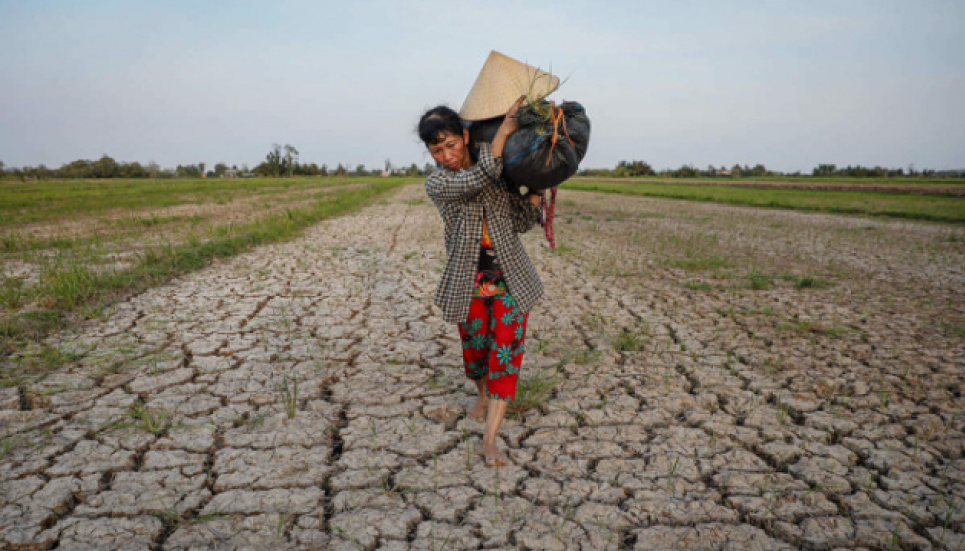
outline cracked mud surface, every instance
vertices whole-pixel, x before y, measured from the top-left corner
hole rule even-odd
[[[965,368],[964,233],[961,228],[569,192],[561,194],[557,232],[560,251],[549,253],[536,231],[523,238],[548,290],[531,319],[522,379],[538,374],[558,382],[551,396],[500,431],[510,467],[488,470],[476,455],[482,428],[464,416],[474,388],[463,376],[457,333],[430,304],[444,256],[440,220],[420,186],[409,186],[354,216],[323,222],[292,243],[265,247],[160,287],[113,307],[108,317],[51,338],[50,342],[78,360],[19,388],[0,389],[0,549],[384,549],[961,549],[965,544]],[[783,275],[809,276],[828,285],[797,284]]]

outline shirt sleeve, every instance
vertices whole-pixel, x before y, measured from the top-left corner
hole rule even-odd
[[[483,189],[485,185],[495,183],[502,172],[502,158],[494,158],[489,144],[481,143],[478,161],[470,168],[457,171],[443,169],[437,171],[430,175],[426,182],[426,190],[431,199],[435,201],[450,202],[464,200],[477,194]]]
[[[513,207],[512,212],[512,221],[514,230],[518,233],[526,233],[542,220],[542,211],[541,207],[533,204],[526,197],[513,193],[508,193],[509,199]]]

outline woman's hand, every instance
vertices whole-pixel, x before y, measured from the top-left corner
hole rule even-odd
[[[518,125],[517,112],[524,102],[526,98],[525,96],[521,96],[510,108],[506,113],[503,121],[498,131],[499,132],[505,132],[507,137],[518,129]]]
[[[501,157],[506,141],[510,135],[518,129],[518,121],[516,115],[518,110],[525,100],[526,96],[521,96],[510,108],[507,112],[492,142],[492,152],[494,157]]]

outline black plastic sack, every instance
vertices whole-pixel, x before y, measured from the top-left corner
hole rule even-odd
[[[522,193],[545,190],[561,184],[575,173],[587,150],[590,134],[590,122],[582,105],[576,102],[563,102],[559,107],[553,107],[545,100],[533,105],[524,104],[517,112],[519,127],[508,139],[503,154],[504,162],[503,175],[511,191]],[[470,150],[475,151],[475,144],[492,141],[503,120],[503,117],[471,123],[470,129]]]

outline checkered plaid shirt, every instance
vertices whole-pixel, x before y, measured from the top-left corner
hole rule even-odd
[[[541,209],[519,195],[507,191],[500,181],[503,166],[502,159],[493,157],[489,144],[482,143],[480,147],[479,160],[472,168],[456,171],[444,167],[436,170],[427,179],[425,185],[428,195],[435,204],[444,222],[447,260],[441,280],[434,297],[434,303],[443,310],[445,321],[453,323],[466,322],[469,313],[480,250],[484,211],[488,228],[508,290],[524,313],[529,311],[543,293],[542,283],[517,234],[529,231],[542,217]]]

